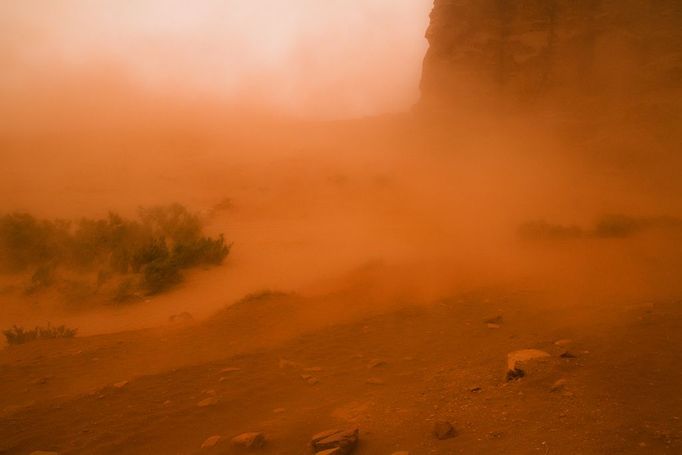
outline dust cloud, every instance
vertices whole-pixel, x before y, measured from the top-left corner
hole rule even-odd
[[[554,46],[556,41],[521,31],[522,42],[505,42],[518,24],[503,29],[501,44],[489,37],[490,17],[475,15],[479,5],[504,5],[508,2],[437,2],[429,28],[432,1],[422,0],[162,1],[26,1],[0,3],[0,326],[9,344],[0,351],[0,452],[121,453],[207,453],[239,431],[263,431],[264,453],[300,453],[317,429],[361,426],[359,453],[388,453],[405,448],[414,453],[547,453],[570,447],[572,453],[641,453],[649,446],[671,454],[679,444],[679,345],[679,297],[682,292],[682,211],[678,120],[679,89],[674,70],[664,73],[670,87],[640,78],[634,61],[651,70],[668,61],[639,55],[656,54],[661,37],[643,34],[650,46],[627,48],[619,31],[585,59],[574,44],[530,57],[537,41]],[[525,63],[534,71],[555,57],[557,86],[529,94]],[[504,371],[508,354],[514,350],[546,359],[540,366]],[[455,34],[444,10],[470,8],[465,20],[481,19],[467,33]],[[588,59],[603,90],[582,90]],[[551,15],[551,33],[565,24]],[[578,2],[585,9],[600,2]]]

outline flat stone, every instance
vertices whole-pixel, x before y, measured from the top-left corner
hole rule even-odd
[[[386,361],[381,359],[373,359],[368,364],[366,368],[371,369],[388,365]]]
[[[544,351],[536,349],[526,349],[522,350],[514,351],[507,355],[507,370],[514,370],[520,368],[520,364],[527,362],[550,357],[550,354]]]
[[[340,451],[332,453],[343,455],[349,454],[356,448],[359,438],[359,428],[351,428],[353,429],[343,430],[334,429],[319,433],[313,436],[311,440],[311,445],[316,453],[322,451],[332,449],[340,449]]]
[[[214,406],[218,403],[218,399],[214,396],[210,397],[202,400],[197,403],[197,406],[202,407]]]
[[[316,455],[343,455],[344,453],[343,449],[338,447],[334,448],[320,451],[315,454]]]
[[[241,370],[241,368],[229,367],[227,368],[222,368],[220,372],[224,374],[229,373],[233,373],[240,372]]]
[[[266,442],[266,438],[264,434],[260,432],[248,432],[239,435],[232,438],[231,443],[234,446],[249,449],[261,448],[265,446]]]
[[[567,380],[565,379],[559,379],[551,386],[550,391],[554,392],[558,392],[563,390],[567,384]]]
[[[211,436],[204,441],[201,446],[202,449],[212,448],[216,446],[220,441],[222,436],[218,435],[213,435],[215,436]]]

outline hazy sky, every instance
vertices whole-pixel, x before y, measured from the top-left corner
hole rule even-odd
[[[72,80],[100,65],[117,68],[131,82],[148,90],[225,98],[229,101],[244,100],[296,114],[334,116],[353,116],[405,109],[416,99],[422,59],[426,49],[425,32],[432,0],[115,0],[8,0],[0,3],[0,33],[3,71],[0,77],[5,90],[32,90],[30,85],[58,73],[67,73]]]

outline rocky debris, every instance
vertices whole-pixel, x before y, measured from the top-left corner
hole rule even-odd
[[[477,387],[470,388],[469,391],[472,393],[480,393],[482,392],[482,388],[477,386]]]
[[[513,351],[507,355],[507,368],[506,379],[509,381],[519,379],[525,376],[525,372],[522,367],[524,365],[530,362],[545,359],[550,357],[550,354],[544,351],[536,349],[525,349],[523,350]]]
[[[169,318],[169,322],[172,324],[187,324],[193,322],[194,320],[193,316],[190,313],[186,312],[182,312],[182,313],[171,315]]]
[[[567,379],[560,379],[553,383],[553,384],[550,388],[551,393],[552,392],[558,392],[563,391],[567,383]]]
[[[218,435],[213,435],[215,436],[211,436],[204,441],[201,446],[202,449],[206,449],[215,447],[220,441],[222,436]]]
[[[454,427],[447,421],[437,421],[434,425],[433,433],[435,437],[439,440],[443,440],[448,439],[455,437],[457,433]]]
[[[373,359],[368,363],[367,367],[368,369],[372,369],[388,365],[386,361],[382,359]]]
[[[318,454],[327,450],[336,449],[336,452],[332,451],[331,453],[338,455],[346,455],[351,453],[357,446],[359,439],[359,428],[346,429],[348,430],[333,429],[318,433],[311,438],[311,446],[316,454]]]
[[[232,438],[231,443],[233,446],[242,448],[247,449],[252,449],[261,448],[265,446],[266,442],[266,438],[264,433],[258,432],[248,432],[239,435]]]
[[[113,387],[119,389],[123,388],[129,384],[129,381],[121,381],[114,384],[113,383]]]
[[[202,407],[207,407],[216,405],[218,402],[218,398],[214,396],[210,397],[202,400],[197,403],[197,406]]]
[[[320,382],[318,378],[314,376],[303,374],[305,375],[301,375],[301,378],[309,384],[311,385],[315,385],[319,383]]]
[[[385,385],[386,382],[383,379],[375,377],[371,377],[366,380],[366,384],[375,385]]]

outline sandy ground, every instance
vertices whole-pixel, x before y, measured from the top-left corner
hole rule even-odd
[[[0,169],[1,208],[28,211],[46,217],[100,216],[112,209],[128,215],[141,205],[180,202],[201,213],[209,233],[225,232],[235,249],[223,266],[194,272],[173,292],[127,307],[84,308],[70,312],[47,293],[28,298],[6,283],[21,285],[25,277],[3,277],[1,324],[66,323],[79,329],[76,339],[36,342],[0,350],[0,453],[27,454],[40,449],[66,454],[233,453],[229,438],[247,431],[264,431],[268,441],[261,454],[308,454],[311,435],[328,428],[359,427],[359,454],[389,454],[403,449],[413,454],[655,454],[682,453],[682,368],[681,245],[679,230],[644,232],[623,239],[568,239],[528,244],[518,240],[518,223],[539,218],[587,227],[595,215],[612,212],[641,216],[679,213],[679,166],[673,161],[610,153],[619,147],[600,137],[565,141],[539,134],[528,140],[521,128],[495,129],[500,135],[423,131],[403,119],[380,119],[339,125],[258,125],[226,132],[164,131],[118,137],[115,133],[3,137],[8,165]],[[539,348],[550,356],[526,366],[526,377],[510,383],[505,379],[508,352]],[[451,421],[458,436],[442,441],[432,435],[435,421]],[[186,311],[194,315],[191,324],[169,324],[168,317]],[[215,449],[201,449],[202,442],[214,434],[222,437]],[[215,212],[215,205],[228,198],[235,203],[229,210]]]

